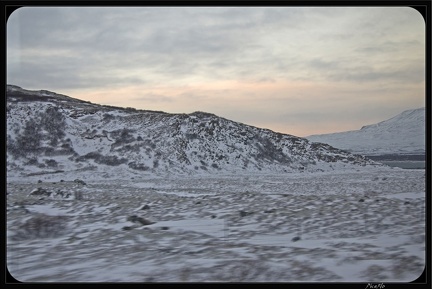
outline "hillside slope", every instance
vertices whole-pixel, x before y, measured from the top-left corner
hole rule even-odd
[[[75,99],[47,91],[29,91],[16,86],[9,85],[7,91],[7,168],[9,176],[31,175],[47,173],[66,172],[89,174],[104,173],[105,177],[150,174],[158,175],[177,174],[254,173],[252,172],[274,173],[333,170],[343,168],[355,168],[368,165],[379,165],[364,157],[348,153],[334,148],[326,144],[312,143],[305,139],[243,124],[225,119],[209,113],[199,112],[188,114],[172,114],[161,112],[99,105]]]

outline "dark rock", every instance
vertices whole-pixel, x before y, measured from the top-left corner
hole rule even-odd
[[[160,230],[168,230],[170,228],[166,226],[164,226],[160,228],[162,229]]]
[[[362,198],[358,200],[360,201],[358,202],[362,202],[366,201]]]
[[[140,210],[146,210],[150,209],[150,206],[146,204],[147,205],[142,206]]]
[[[405,201],[404,204],[407,205],[411,203],[409,201]]]
[[[51,192],[48,191],[42,188],[38,188],[30,192],[29,196],[49,196],[47,197],[51,196]]]
[[[42,180],[38,180],[38,183],[42,183]]]
[[[213,219],[217,217],[216,215],[212,215],[211,218]]]
[[[292,238],[292,242],[295,242],[300,240],[301,238],[299,236],[295,236],[297,237]]]
[[[54,193],[55,192],[50,193],[50,195],[48,196],[55,198],[69,198],[71,195],[71,193],[62,191],[59,189]]]
[[[264,213],[272,213],[276,211],[275,209],[272,209],[264,211]]]
[[[253,214],[253,212],[240,211],[239,213],[241,218],[242,217],[243,217]]]
[[[54,197],[62,197],[63,198],[64,197],[64,193],[60,190],[58,190],[54,195]]]
[[[198,201],[194,204],[201,204],[201,201]]]
[[[156,222],[152,222],[144,218],[134,215],[127,217],[127,221],[129,221],[135,223],[140,223],[142,225],[148,225],[153,224]]]
[[[127,221],[134,222],[136,222],[139,217],[135,215],[133,215],[128,217],[127,216]]]
[[[130,230],[133,228],[129,226],[125,226],[121,229],[127,231],[125,230]]]
[[[86,185],[87,184],[83,181],[79,179],[75,179],[74,182],[82,185]]]

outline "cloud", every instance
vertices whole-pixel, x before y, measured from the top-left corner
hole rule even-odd
[[[411,67],[410,69],[406,70],[403,69],[394,71],[375,71],[367,67],[363,67],[355,69],[346,71],[346,73],[342,73],[334,74],[330,77],[333,79],[339,81],[345,80],[359,82],[379,82],[385,80],[395,82],[402,81],[419,82],[423,82],[425,79],[424,69],[420,67]]]
[[[163,102],[173,102],[174,100],[174,98],[169,96],[164,95],[155,93],[147,93],[142,96],[136,97],[132,97],[129,99],[133,102],[158,102],[156,103]]]
[[[312,126],[334,127],[340,119],[340,127],[348,122],[338,111],[349,111],[355,106],[364,110],[372,104],[387,112],[393,108],[420,102],[424,96],[425,70],[425,25],[418,13],[411,8],[321,7],[115,7],[92,8],[61,7],[28,7],[19,9],[10,16],[7,28],[7,79],[9,83],[32,89],[48,89],[101,103],[174,112],[206,111],[247,123],[269,125],[280,128],[307,123]],[[377,116],[377,111],[367,116],[371,119]],[[385,102],[392,103],[387,109]]]
[[[350,24],[349,19],[358,19],[350,28],[370,36],[370,31],[360,30],[359,22],[370,29],[381,31],[382,27],[370,22],[368,13],[384,18],[383,27],[395,30],[389,23],[390,18],[378,10],[362,9],[355,10],[312,8],[215,8],[211,9],[194,7],[188,8],[118,8],[22,8],[12,15],[8,25],[12,26],[19,20],[21,31],[18,37],[8,36],[8,52],[14,54],[14,49],[21,50],[20,62],[28,58],[37,59],[43,65],[53,66],[67,65],[68,75],[85,73],[90,78],[95,75],[102,79],[106,74],[133,74],[135,79],[144,79],[143,74],[150,75],[145,81],[163,82],[174,78],[187,81],[193,76],[211,79],[261,79],[269,76],[296,79],[314,78],[321,81],[325,75],[332,80],[337,79],[338,72],[333,70],[348,71],[347,59],[355,60],[359,53],[367,52],[370,59],[374,60],[382,54],[392,52],[388,47],[397,47],[389,43],[381,45],[381,40],[372,34],[365,47],[354,32],[336,24]],[[356,44],[352,50],[343,49],[350,44]],[[324,69],[332,70],[332,74],[321,74]],[[374,79],[363,75],[357,79]],[[376,40],[380,40],[376,46],[371,46]],[[357,80],[352,76],[344,80]],[[19,37],[20,47],[15,46]],[[398,9],[398,16],[404,15]],[[107,75],[107,82],[112,79]]]

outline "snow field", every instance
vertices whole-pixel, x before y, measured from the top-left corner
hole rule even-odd
[[[371,282],[410,281],[415,279],[423,272],[425,257],[425,177],[423,170],[400,170],[382,169],[377,171],[279,175],[143,178],[116,180],[86,180],[87,186],[80,186],[70,181],[58,182],[60,178],[67,180],[73,178],[65,174],[49,176],[41,183],[7,182],[7,266],[12,275],[20,281],[89,282],[235,282],[352,281]],[[47,220],[56,216],[65,216],[57,219],[66,230],[59,236],[16,238],[25,223],[36,216],[46,216]],[[81,190],[84,196],[83,200],[43,198],[27,195],[36,187]],[[130,221],[129,216],[138,216],[156,223],[149,225],[143,225]]]

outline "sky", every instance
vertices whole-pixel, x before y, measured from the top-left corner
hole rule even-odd
[[[363,126],[388,119],[406,110],[425,106],[425,23],[420,13],[409,7],[286,7],[23,7],[12,13],[7,21],[7,83],[31,90],[48,90],[94,103],[174,113],[208,112],[235,121],[279,132],[303,137],[311,135],[356,130]]]

